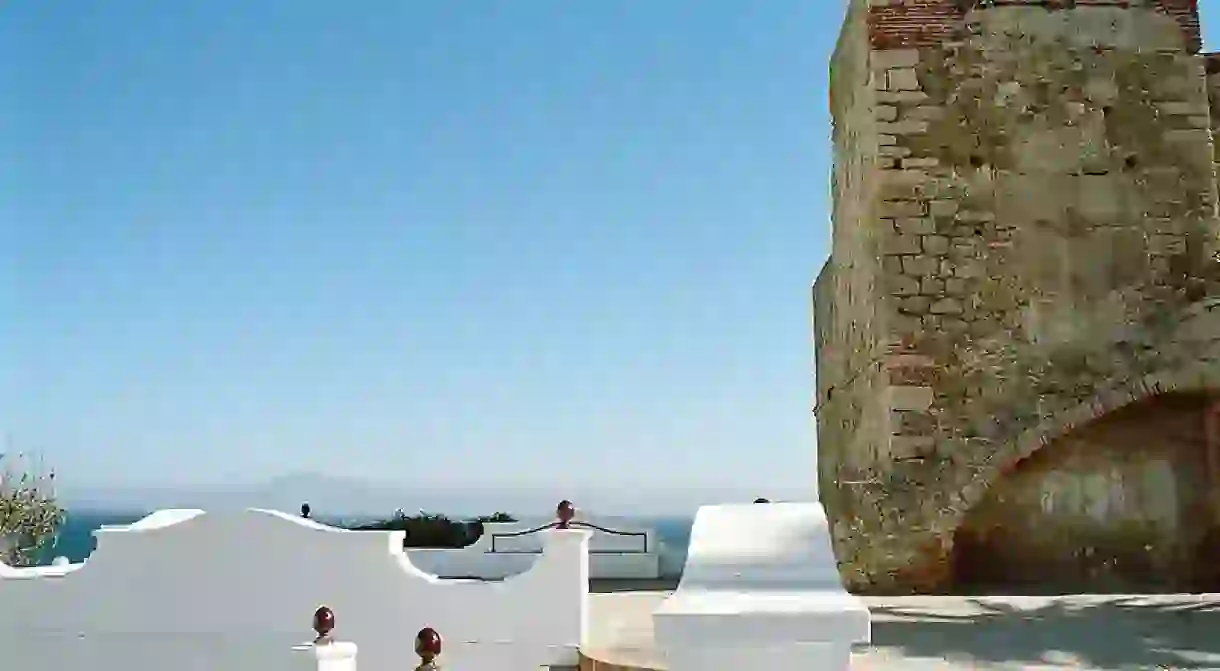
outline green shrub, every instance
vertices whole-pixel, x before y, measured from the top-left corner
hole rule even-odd
[[[27,566],[35,563],[40,550],[53,542],[65,517],[64,510],[59,506],[54,490],[54,473],[44,474],[30,470],[22,455],[10,455],[0,454],[0,560],[11,566]]]
[[[401,530],[406,532],[403,544],[404,548],[432,548],[455,549],[471,545],[483,534],[483,523],[513,522],[517,520],[505,512],[498,512],[492,515],[480,516],[468,521],[457,520],[444,515],[421,512],[415,515],[408,515],[400,509],[389,519],[356,526],[354,530]]]

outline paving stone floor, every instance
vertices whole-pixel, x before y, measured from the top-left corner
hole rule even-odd
[[[1078,595],[1047,597],[899,597],[866,599],[873,616],[873,645],[860,650],[852,665],[857,669],[920,671],[926,669],[1220,669],[1220,594],[1201,595]],[[602,591],[592,595],[590,651],[623,666],[662,668],[653,644],[650,613],[669,592],[664,590],[634,590]]]

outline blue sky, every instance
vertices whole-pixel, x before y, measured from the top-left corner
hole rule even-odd
[[[19,448],[41,452],[66,481],[96,484],[250,481],[294,471],[328,471],[394,482],[473,486],[491,482],[561,489],[594,482],[629,488],[749,486],[813,489],[815,480],[809,287],[826,255],[829,236],[827,70],[844,3],[823,1],[509,2],[158,1],[15,0],[0,7],[0,329],[0,424]]]

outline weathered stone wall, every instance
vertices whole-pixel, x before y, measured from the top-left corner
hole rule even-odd
[[[880,232],[871,224],[875,219],[876,124],[872,116],[876,93],[870,85],[867,9],[865,0],[854,0],[833,59],[831,78],[831,106],[834,119],[833,142],[835,159],[831,185],[834,195],[832,255],[815,284],[815,349],[818,353],[816,408],[832,408],[818,424],[819,456],[819,482],[828,485],[820,490],[823,502],[831,515],[852,516],[852,499],[838,495],[839,489],[833,485],[834,475],[844,470],[856,470],[873,461],[884,445],[884,409],[879,400],[882,379],[876,363],[884,329],[879,322],[879,256]]]
[[[1199,301],[1210,294],[1217,240],[1216,185],[1204,61],[1197,53],[1198,27],[1192,4],[1167,0],[1123,3],[1083,2],[1065,10],[1015,1],[966,10],[957,2],[872,2],[865,41],[850,16],[836,54],[834,82],[856,48],[868,49],[869,79],[849,106],[836,103],[836,179],[859,165],[869,188],[835,188],[834,285],[821,287],[817,299],[834,302],[832,324],[819,342],[819,450],[823,498],[835,523],[836,547],[846,577],[856,587],[929,589],[951,578],[948,558],[954,528],[1005,468],[1052,437],[1048,417],[1069,415],[1076,424],[1145,392],[1146,377],[1198,364],[1208,337],[1181,337],[1180,314],[1197,314]],[[840,144],[838,128],[864,124],[871,119],[874,132]],[[880,402],[881,421],[859,422],[860,410]],[[843,296],[872,296],[866,307]]]
[[[1002,7],[1037,7],[1052,11],[1059,11],[1076,8],[1087,9],[1100,7],[1153,9],[1170,18],[1177,24],[1187,51],[1197,52],[1201,45],[1201,31],[1197,0],[869,0],[870,45],[876,49],[918,48],[923,47],[938,48],[960,39],[968,21],[967,16],[972,9]]]
[[[838,357],[838,348],[831,349],[837,330],[835,297],[832,291],[836,284],[833,264],[829,259],[821,269],[814,283],[812,293],[813,315],[813,350],[824,354],[822,367],[815,368],[816,384],[813,405],[816,412],[821,401],[832,384],[831,380],[841,381],[843,366]],[[841,460],[841,451],[846,437],[835,432],[834,439],[827,438],[827,449],[819,449],[818,460],[818,477],[819,491],[833,494],[836,490],[833,477]],[[828,496],[822,503],[830,505]]]
[[[955,580],[976,590],[998,585],[1020,585],[1117,593],[1162,589],[1181,590],[1209,588],[1195,569],[1194,550],[1211,526],[1206,506],[1208,443],[1202,420],[1210,401],[1204,394],[1166,394],[1127,406],[1059,438],[1025,460],[990,488],[986,496],[970,511],[955,535]]]
[[[1205,70],[1207,74],[1207,85],[1210,113],[1210,127],[1213,134],[1213,169],[1215,173],[1218,188],[1220,188],[1220,142],[1216,142],[1216,138],[1220,136],[1220,53],[1205,54]]]

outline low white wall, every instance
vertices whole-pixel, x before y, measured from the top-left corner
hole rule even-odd
[[[653,614],[655,639],[671,671],[734,671],[747,666],[779,671],[847,671],[853,644],[868,643],[871,633],[870,614],[861,600],[845,591],[837,569],[824,509],[816,502],[710,506],[701,508],[696,515],[683,574],[677,590]]]
[[[412,562],[422,570],[441,576],[498,579],[519,574],[528,569],[542,550],[547,531],[528,532],[542,525],[528,522],[485,523],[483,535],[472,545],[459,549],[407,549]],[[653,529],[633,525],[619,518],[591,518],[573,521],[574,527],[591,531],[589,566],[591,579],[626,579],[649,580],[660,576],[660,544]]]
[[[358,671],[357,663],[358,647],[353,643],[341,641],[335,641],[324,645],[318,645],[308,644],[295,647],[294,650],[297,654],[295,667],[303,671]]]
[[[83,564],[17,569],[0,565],[0,648],[4,667],[29,671],[65,671],[86,668],[144,671],[184,670],[271,671],[301,668],[301,657],[290,649],[311,638],[312,613],[322,604],[336,612],[336,637],[359,645],[359,666],[371,670],[414,667],[410,643],[419,629],[430,625],[446,637],[445,663],[459,663],[464,656],[477,657],[482,646],[510,650],[514,657],[544,664],[574,664],[588,625],[588,531],[548,531],[544,552],[527,572],[498,583],[441,579],[418,570],[401,550],[403,532],[347,531],[270,510],[211,515],[194,509],[158,512],[130,526],[97,530],[97,551]]]

